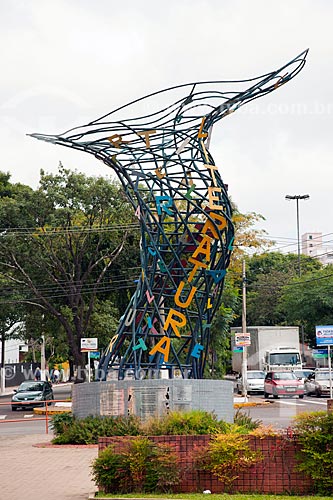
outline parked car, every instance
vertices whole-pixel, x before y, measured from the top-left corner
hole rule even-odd
[[[293,396],[297,395],[300,399],[304,397],[304,385],[297,377],[293,371],[277,371],[273,372],[267,372],[264,383],[264,397],[267,398],[271,395],[276,399],[280,396]]]
[[[328,369],[316,369],[305,381],[305,391],[307,395],[315,395],[320,398],[322,395],[330,396],[330,380],[329,373]]]
[[[265,372],[257,370],[247,370],[247,393],[264,393],[264,386]],[[240,375],[236,382],[236,390],[239,394],[243,393],[243,379],[241,375]]]
[[[314,370],[310,369],[303,369],[301,370],[293,370],[298,379],[304,384],[305,384],[305,380],[309,378],[310,375],[314,373]],[[306,392],[305,389],[305,385],[304,388],[304,392]]]
[[[30,380],[21,383],[17,390],[14,390],[14,395],[12,396],[11,405],[12,411],[15,411],[19,408],[25,408],[24,402],[30,402],[25,406],[28,408],[32,408],[38,406],[43,406],[45,401],[52,400],[54,399],[54,396],[51,383],[46,381],[37,381]]]

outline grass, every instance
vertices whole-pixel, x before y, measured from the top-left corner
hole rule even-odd
[[[112,498],[121,499],[134,498],[157,499],[194,500],[315,500],[332,500],[332,497],[326,496],[304,496],[278,495],[246,494],[234,494],[230,495],[226,494],[211,494],[209,495],[201,493],[193,494],[186,493],[182,494],[130,494],[126,495],[108,494],[97,494],[96,498]]]

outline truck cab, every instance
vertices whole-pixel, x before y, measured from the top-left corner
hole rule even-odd
[[[299,350],[292,347],[280,347],[266,351],[264,361],[264,370],[268,372],[272,371],[281,370],[289,370],[302,369],[302,362]]]

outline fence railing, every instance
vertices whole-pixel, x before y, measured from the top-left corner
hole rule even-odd
[[[56,403],[69,403],[68,399],[65,400],[61,399],[54,399],[52,400],[37,401],[39,402],[33,401],[23,401],[21,402],[15,401],[15,407],[19,406],[26,407],[30,405],[36,408],[40,408],[45,409],[45,417],[35,417],[32,419],[22,418],[8,419],[0,420],[0,424],[3,423],[27,422],[36,421],[41,421],[41,420],[45,421],[45,431],[47,435],[49,431],[50,412],[49,414],[49,404]],[[5,402],[0,402],[0,408],[3,406],[7,406],[11,407],[13,403],[10,400]],[[54,409],[54,407],[51,408]]]

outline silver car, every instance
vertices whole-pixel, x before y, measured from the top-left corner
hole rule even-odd
[[[257,370],[247,370],[247,393],[264,393],[264,386],[265,372]],[[239,394],[243,394],[243,380],[241,375],[236,382],[236,390]]]
[[[329,371],[326,369],[319,369],[314,371],[314,373],[309,375],[309,377],[304,381],[305,393],[308,395],[315,395],[320,398],[322,395],[330,396],[330,382]]]
[[[305,368],[306,369],[297,369],[293,370],[297,378],[304,384],[305,384],[305,379],[306,381],[313,373],[314,375],[314,370]],[[305,385],[304,386],[304,392],[306,393]]]

